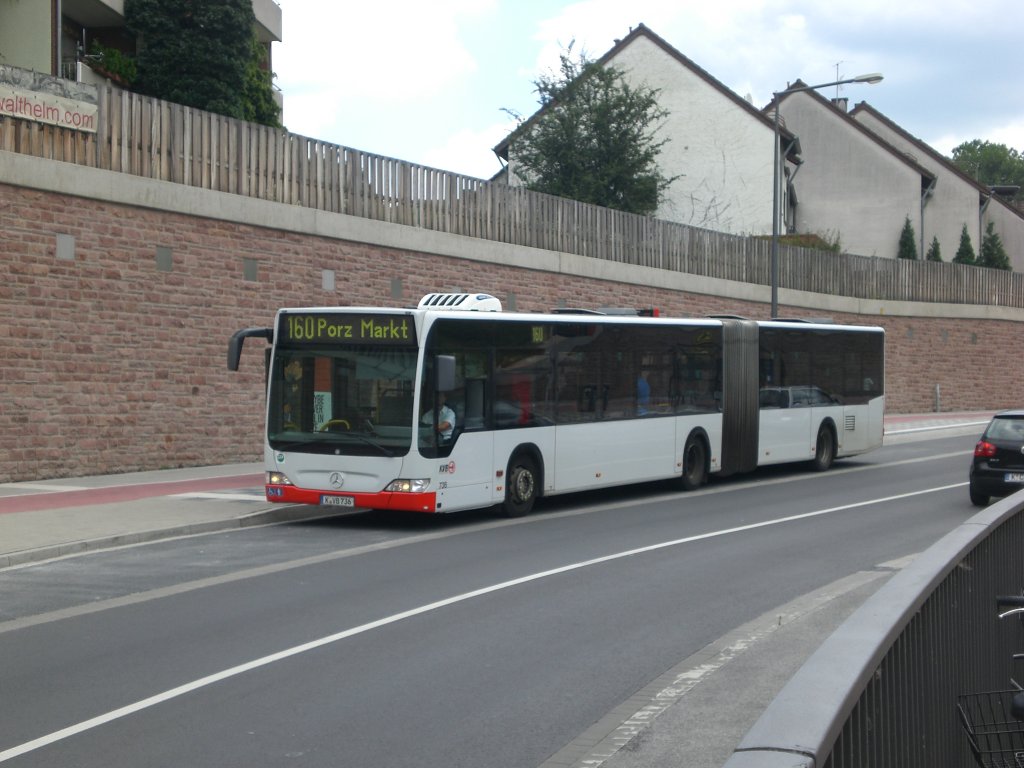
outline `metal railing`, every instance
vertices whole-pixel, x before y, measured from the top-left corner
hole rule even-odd
[[[65,79],[72,80],[76,80],[78,76],[78,58],[64,58],[61,62],[61,76]]]
[[[782,690],[743,739],[724,768],[812,768],[928,768],[972,765],[973,759],[955,707],[960,694],[1007,689],[1013,673],[1011,654],[1024,651],[1024,634],[1017,623],[998,622],[995,595],[1020,594],[1024,586],[1024,493],[1019,493],[980,512],[928,549],[875,593],[826,640]]]

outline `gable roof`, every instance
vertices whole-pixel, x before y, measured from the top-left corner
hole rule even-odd
[[[866,102],[858,102],[850,113],[851,119],[855,119],[857,114],[864,114],[873,117],[943,168],[974,188],[979,192],[979,198],[990,199],[994,200],[1023,219],[1024,213],[999,195],[995,193],[993,189],[977,181],[965,173],[948,158],[938,152],[926,143],[915,137]]]
[[[652,31],[641,22],[637,27],[631,29],[629,35],[619,41],[595,63],[605,67],[629,45],[640,37],[644,37],[661,49],[682,66],[694,74],[753,118],[766,125],[770,130],[774,130],[773,119],[742,98]],[[544,106],[505,137],[493,150],[496,155],[507,162],[509,146],[514,138],[536,122],[552,106],[549,104]],[[780,134],[791,143],[796,137],[782,125],[779,126]]]
[[[780,105],[785,99],[798,93],[807,95],[813,99],[821,106],[829,110],[836,116],[845,121],[848,125],[880,147],[884,151],[910,167],[921,175],[922,179],[934,184],[937,178],[932,172],[870,130],[839,108],[828,99],[815,90],[808,88],[806,83],[799,79],[780,92],[777,98]],[[764,108],[765,112],[774,107],[776,98]],[[806,90],[800,90],[785,92],[785,90],[807,88]]]

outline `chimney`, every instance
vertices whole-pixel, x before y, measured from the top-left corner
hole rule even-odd
[[[831,99],[832,104],[838,109],[844,113],[848,112],[848,97],[839,97]]]

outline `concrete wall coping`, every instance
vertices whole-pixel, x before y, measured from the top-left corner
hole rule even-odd
[[[706,277],[469,237],[247,197],[4,151],[0,151],[0,183],[94,200],[307,235],[567,275],[606,280],[767,304],[770,300],[770,286]],[[936,317],[1024,322],[1024,310],[1011,307],[876,300],[826,295],[779,288],[779,303],[809,309],[821,314],[842,313],[876,316]]]

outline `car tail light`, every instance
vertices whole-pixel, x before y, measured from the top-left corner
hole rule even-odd
[[[995,445],[983,440],[977,443],[974,452],[974,457],[989,458],[995,456],[997,450]]]

